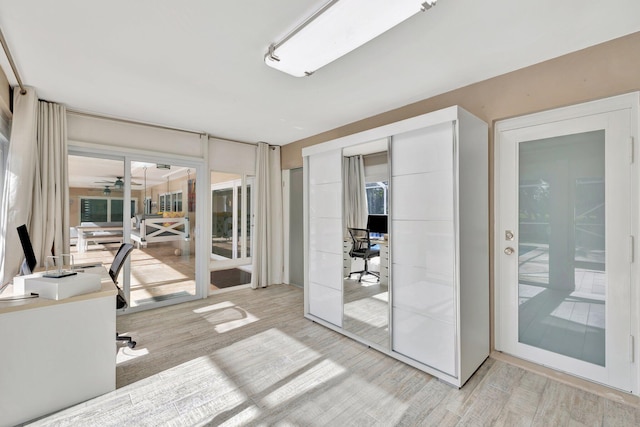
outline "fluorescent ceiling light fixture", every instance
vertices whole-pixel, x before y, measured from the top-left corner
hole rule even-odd
[[[434,6],[437,0],[349,0],[332,0],[301,24],[281,41],[271,45],[264,59],[267,65],[296,77],[308,76],[320,68],[366,43],[421,11],[425,11]]]

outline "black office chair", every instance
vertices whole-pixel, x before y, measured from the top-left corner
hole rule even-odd
[[[379,248],[375,245],[371,245],[370,235],[369,230],[365,229],[352,228],[348,228],[348,230],[352,240],[352,247],[349,254],[352,258],[362,258],[364,261],[364,270],[349,273],[349,278],[354,274],[359,274],[358,282],[361,282],[363,276],[368,275],[376,276],[379,280],[380,275],[379,274],[368,269],[368,262],[371,258],[379,256],[380,254]]]
[[[116,254],[109,270],[109,274],[118,291],[116,302],[116,308],[121,309],[126,308],[128,304],[123,291],[118,285],[117,279],[122,268],[127,258],[133,249],[133,245],[129,243],[123,243],[120,247]],[[136,345],[136,341],[133,341],[132,337],[121,335],[116,332],[116,341],[125,341],[130,348],[134,348]]]

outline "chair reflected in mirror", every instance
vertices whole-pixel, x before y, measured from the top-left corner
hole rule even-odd
[[[350,256],[355,259],[359,258],[364,260],[364,269],[362,270],[349,273],[349,278],[355,274],[359,274],[358,282],[361,282],[363,277],[367,275],[372,275],[376,277],[379,282],[380,274],[374,271],[369,271],[369,259],[380,256],[380,251],[378,245],[372,245],[371,241],[369,229],[349,228],[348,229],[352,242],[352,247],[349,253]]]

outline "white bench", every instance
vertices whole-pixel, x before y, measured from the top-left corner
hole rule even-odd
[[[105,226],[93,225],[91,226],[80,226],[76,227],[78,234],[77,247],[78,253],[83,253],[87,251],[88,242],[101,243],[123,243],[123,226]]]

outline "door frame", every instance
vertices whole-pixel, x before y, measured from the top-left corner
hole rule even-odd
[[[631,202],[631,228],[630,232],[633,237],[631,244],[634,258],[630,264],[630,331],[629,346],[632,374],[630,391],[639,396],[640,373],[638,367],[638,332],[640,328],[640,305],[638,287],[638,266],[640,255],[638,250],[639,202],[638,192],[640,179],[639,169],[640,155],[638,147],[638,115],[640,103],[640,92],[627,94],[581,104],[505,120],[496,123],[494,135],[494,210],[493,233],[494,243],[493,247],[494,285],[494,327],[495,349],[500,352],[508,346],[503,330],[504,325],[512,319],[503,308],[515,301],[504,301],[505,295],[506,279],[502,277],[506,263],[503,252],[505,245],[503,233],[505,228],[502,224],[509,219],[501,217],[501,206],[505,198],[501,196],[501,180],[505,178],[501,171],[501,147],[505,142],[503,133],[539,125],[546,125],[561,121],[570,120],[592,115],[609,113],[621,110],[628,110],[630,114],[629,157],[631,163],[630,172],[630,191],[633,196]],[[513,194],[505,197],[515,197]]]

